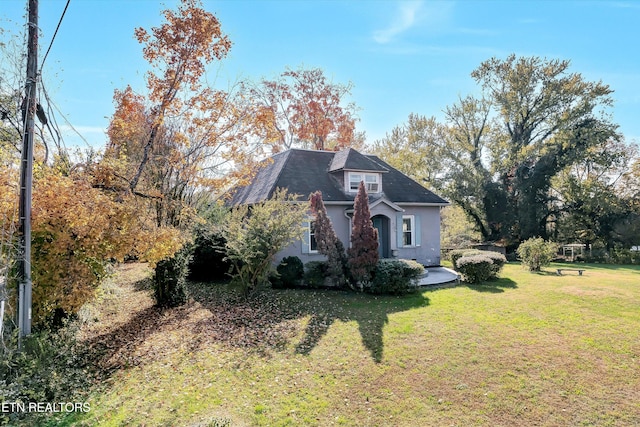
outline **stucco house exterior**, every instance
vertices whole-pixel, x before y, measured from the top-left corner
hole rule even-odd
[[[380,258],[412,259],[426,266],[440,265],[440,210],[449,203],[377,157],[372,155],[364,155],[354,149],[349,148],[338,152],[291,149],[273,156],[262,164],[250,184],[235,190],[231,199],[231,205],[254,204],[270,198],[277,188],[287,188],[290,194],[297,194],[299,202],[308,203],[309,195],[318,190],[322,192],[323,200],[336,233],[345,246],[349,248],[354,201],[360,182],[364,182],[368,193],[371,217],[374,227],[378,229]],[[312,228],[306,223],[306,233],[302,240],[294,243],[279,253],[276,262],[287,256],[298,256],[304,263],[314,260],[322,260],[326,258],[317,252]]]

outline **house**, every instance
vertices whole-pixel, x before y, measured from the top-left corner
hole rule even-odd
[[[354,200],[361,180],[365,183],[373,225],[378,230],[380,258],[413,259],[426,266],[440,265],[440,209],[449,203],[375,156],[362,154],[354,149],[349,148],[338,152],[291,149],[273,156],[262,164],[251,183],[236,190],[231,199],[232,205],[257,203],[270,198],[277,188],[286,188],[290,194],[298,194],[300,202],[307,202],[310,194],[321,190],[326,209],[338,237],[345,247],[349,247]],[[278,254],[276,262],[287,256],[297,256],[304,262],[325,259],[317,250],[312,228],[307,225],[306,234],[302,240],[294,243]]]

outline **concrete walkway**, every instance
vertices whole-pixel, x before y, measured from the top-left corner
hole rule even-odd
[[[454,271],[450,269],[443,267],[430,267],[426,269],[427,274],[420,278],[419,282],[419,286],[424,286],[437,285],[449,283],[453,284],[459,282],[459,275]]]

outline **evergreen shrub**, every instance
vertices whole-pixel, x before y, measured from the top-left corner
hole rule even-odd
[[[449,252],[449,257],[452,263],[453,267],[457,270],[457,262],[461,257],[474,255],[481,254],[484,252],[479,250],[473,249],[457,249]]]
[[[328,264],[324,261],[309,261],[304,266],[304,285],[313,288],[317,288],[325,286],[325,279],[328,275]]]
[[[275,288],[281,287],[286,288],[294,287],[299,285],[304,275],[304,267],[302,261],[296,256],[290,256],[282,259],[282,260],[277,267],[277,278],[271,280],[272,286]]]
[[[227,259],[226,244],[226,240],[221,230],[217,229],[207,229],[203,227],[195,231],[195,236],[189,268],[188,278],[193,281],[208,282],[213,282],[222,281],[228,279],[231,266],[231,262]]]
[[[463,256],[458,259],[456,265],[458,270],[463,277],[463,281],[470,283],[478,283],[486,281],[494,275],[493,271],[495,270],[493,259],[483,254],[475,254],[477,255]]]
[[[156,303],[159,307],[176,307],[185,304],[187,300],[186,281],[190,256],[190,252],[187,248],[183,248],[170,258],[159,261],[156,266],[153,280],[154,292]]]
[[[378,261],[370,287],[365,288],[366,291],[375,294],[381,294],[402,295],[417,290],[418,279],[424,272],[424,267],[418,263],[412,260],[392,259],[383,259]]]

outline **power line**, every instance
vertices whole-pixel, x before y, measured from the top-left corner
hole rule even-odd
[[[57,34],[68,7],[70,3],[70,0],[67,0],[67,2],[60,18],[53,36],[48,48],[40,65],[40,74],[41,74],[44,64],[50,51]]]

